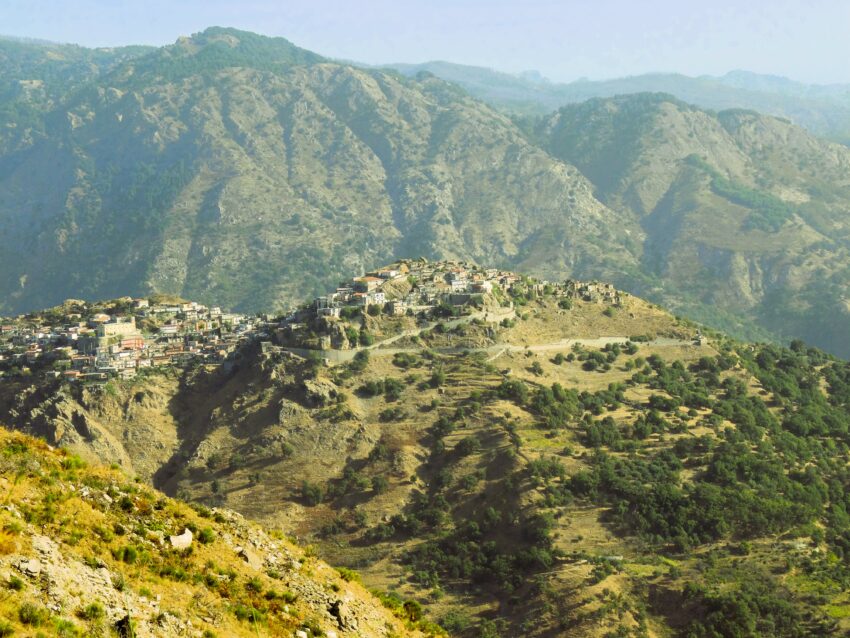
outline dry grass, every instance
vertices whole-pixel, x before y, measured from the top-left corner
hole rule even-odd
[[[283,602],[266,594],[271,591],[286,592],[291,579],[312,576],[318,588],[361,599],[369,598],[359,584],[342,580],[337,572],[284,541],[271,539],[235,518],[213,519],[210,513],[164,497],[131,482],[119,472],[81,466],[78,459],[47,450],[33,439],[0,431],[0,452],[6,448],[10,472],[15,473],[15,465],[31,468],[9,504],[10,512],[20,512],[23,519],[0,513],[0,569],[9,567],[1,557],[29,553],[24,539],[35,533],[57,541],[61,562],[80,573],[70,585],[59,578],[50,591],[72,602],[65,606],[70,610],[84,609],[101,594],[86,587],[86,565],[105,565],[115,582],[125,582],[124,599],[135,607],[145,606],[144,601],[158,600],[158,608],[172,612],[179,618],[190,620],[197,631],[209,630],[221,636],[289,635],[317,612],[300,598],[288,601],[286,612]],[[262,540],[268,550],[290,555],[302,563],[296,574],[283,564],[279,575],[256,570],[238,556],[234,544],[245,544],[248,536]],[[40,601],[42,596],[38,582],[29,582],[19,596],[16,591],[0,600],[0,615],[13,619],[24,598]],[[197,532],[190,553],[170,550],[162,538],[180,532],[188,526]],[[263,622],[256,626],[239,618],[239,608],[261,610]],[[374,601],[373,606],[400,635],[419,635],[414,631],[405,634],[399,624]],[[88,623],[92,629],[99,618],[64,618],[78,626]],[[209,544],[199,542],[197,530],[214,530]],[[223,582],[214,574],[231,574]],[[49,618],[50,627],[61,618]],[[96,601],[108,607],[106,599]],[[252,579],[256,586],[244,585]]]

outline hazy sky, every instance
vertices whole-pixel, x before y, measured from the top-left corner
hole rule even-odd
[[[491,67],[512,72],[534,69],[555,80],[569,81],[583,76],[597,79],[655,71],[676,71],[691,75],[720,74],[735,68],[777,74],[809,82],[850,82],[850,0],[466,0],[236,0],[0,0],[0,33],[96,46],[136,43],[161,45],[213,25],[231,26],[290,39],[297,44],[327,56],[371,63],[416,62],[439,59]]]

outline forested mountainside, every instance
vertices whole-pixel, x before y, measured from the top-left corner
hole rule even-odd
[[[85,52],[72,48],[61,63],[31,43],[3,49],[18,62],[0,69],[0,83],[21,86],[22,77],[59,77],[49,99],[37,91],[12,90],[0,102],[11,115],[0,133],[0,309],[7,314],[58,303],[67,297],[98,299],[159,291],[246,311],[280,309],[335,284],[342,276],[406,255],[459,258],[523,270],[555,280],[600,277],[737,334],[772,339],[802,337],[837,354],[848,355],[846,284],[847,149],[818,139],[783,120],[748,112],[708,113],[664,96],[639,95],[578,104],[541,119],[515,121],[430,74],[414,78],[332,62],[286,41],[215,27],[164,48]]]
[[[850,141],[850,86],[845,84],[825,85],[811,85],[776,76],[740,71],[732,71],[722,76],[705,76],[693,77],[672,73],[653,73],[607,80],[578,80],[568,83],[549,82],[533,72],[513,75],[486,68],[436,61],[419,64],[392,64],[386,66],[411,77],[424,72],[461,86],[474,96],[504,111],[524,115],[544,115],[561,107],[595,98],[605,98],[644,92],[661,92],[670,94],[683,101],[711,110],[748,109],[789,119],[816,134],[843,143]]]
[[[791,348],[744,344],[677,318],[637,298],[593,283],[578,291],[508,276],[514,284],[496,287],[463,305],[441,303],[426,311],[396,314],[374,304],[361,311],[302,313],[283,323],[270,342],[250,341],[227,365],[198,363],[185,368],[148,369],[134,379],[87,383],[43,379],[33,369],[0,381],[0,420],[89,458],[117,463],[167,492],[206,506],[225,506],[313,544],[321,557],[360,573],[344,571],[346,577],[392,593],[386,600],[412,615],[419,607],[398,602],[411,599],[452,635],[466,637],[524,636],[797,637],[841,635],[850,629],[847,587],[850,577],[847,467],[850,377],[848,364],[796,341]],[[359,348],[305,352],[302,347],[325,334],[352,335]],[[412,284],[402,277],[387,288],[403,299]]]
[[[20,118],[26,118],[28,108],[36,112],[52,108],[75,86],[94,79],[124,62],[153,51],[153,47],[133,46],[103,49],[90,49],[74,45],[37,42],[0,36],[0,103],[3,107],[4,124],[18,126]],[[32,115],[31,124],[37,124],[37,119]]]

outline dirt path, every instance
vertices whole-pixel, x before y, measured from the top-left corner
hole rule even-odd
[[[613,344],[625,344],[630,340],[626,335],[583,339],[579,338],[564,339],[554,342],[525,346],[509,344],[498,344],[482,348],[455,347],[451,348],[431,348],[435,352],[451,354],[463,352],[482,352],[488,354],[487,362],[490,362],[509,352],[541,352],[570,349],[575,345],[600,348]],[[283,347],[283,349],[305,357],[309,352],[319,352],[331,363],[342,363],[352,360],[359,351],[369,351],[371,356],[392,356],[396,354],[421,352],[421,348],[406,347],[400,348],[389,348],[383,347],[404,337],[418,334],[431,327],[424,327],[419,329],[406,331],[372,346],[348,350],[334,350],[312,351],[304,349]],[[657,347],[676,347],[693,345],[693,341],[688,339],[660,338],[640,344]],[[475,318],[483,318],[484,313],[477,313],[479,317],[471,315],[445,324],[449,328],[471,321]],[[494,322],[500,321],[505,317],[501,315],[489,321]]]

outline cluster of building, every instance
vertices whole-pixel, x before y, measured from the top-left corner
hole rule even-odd
[[[313,307],[318,316],[339,317],[346,306],[365,307],[380,304],[390,315],[402,315],[409,309],[416,311],[426,310],[442,303],[465,306],[474,296],[491,293],[496,286],[510,294],[543,294],[544,289],[558,295],[593,302],[620,303],[620,293],[612,284],[599,282],[585,282],[570,280],[560,283],[527,280],[512,272],[493,268],[481,268],[469,262],[449,261],[430,262],[422,260],[403,260],[383,269],[377,270],[341,283],[334,292],[314,299]],[[406,286],[398,283],[407,282]]]
[[[415,315],[421,318],[433,318],[428,313],[442,304],[457,307],[483,303],[487,294],[501,295],[490,301],[509,303],[508,297],[552,295],[598,303],[620,303],[620,293],[609,283],[569,281],[559,283],[531,280],[501,269],[479,267],[468,261],[401,260],[387,267],[344,281],[332,293],[316,298],[313,303],[289,314],[282,322],[272,325],[268,319],[225,313],[221,309],[193,302],[161,303],[147,299],[120,299],[108,306],[110,313],[95,312],[81,301],[62,307],[70,310],[59,315],[54,311],[0,322],[0,378],[37,373],[48,378],[100,383],[114,377],[131,378],[144,368],[226,362],[243,343],[256,338],[268,338],[272,331],[283,342],[323,348],[351,346],[356,339],[339,319],[379,306],[382,314],[392,316]]]
[[[143,368],[181,366],[197,363],[217,363],[226,361],[241,344],[261,334],[265,324],[260,319],[222,312],[220,308],[210,307],[194,302],[166,304],[154,303],[147,299],[128,299],[120,306],[126,310],[110,313],[87,313],[83,307],[57,318],[55,314],[31,316],[5,321],[0,326],[0,379],[21,374],[39,374],[45,377],[73,381],[102,383],[112,378],[132,378]]]
[[[568,297],[592,303],[602,303],[617,304],[621,303],[621,292],[615,288],[613,284],[602,282],[582,282],[574,280],[568,280],[558,286],[559,291]]]
[[[318,316],[339,317],[345,307],[351,306],[365,308],[378,304],[390,315],[403,315],[409,310],[416,312],[432,308],[441,303],[465,306],[473,296],[492,292],[494,286],[508,287],[520,279],[516,274],[498,269],[482,269],[468,262],[447,261],[433,262],[421,260],[402,260],[386,268],[367,273],[344,282],[332,293],[315,299],[313,308]]]
[[[359,309],[369,311],[374,306],[379,306],[382,314],[390,316],[414,315],[426,316],[429,311],[442,304],[459,307],[483,301],[485,295],[496,292],[515,297],[522,295],[530,298],[547,294],[590,302],[618,304],[621,293],[610,283],[570,281],[555,283],[524,278],[513,272],[492,268],[482,268],[470,262],[460,261],[430,261],[423,259],[402,260],[391,265],[342,282],[334,291],[314,299],[311,305],[298,309],[284,320],[278,333],[284,343],[307,345],[316,340],[320,348],[338,347],[345,341],[336,326],[337,320],[352,316]]]

